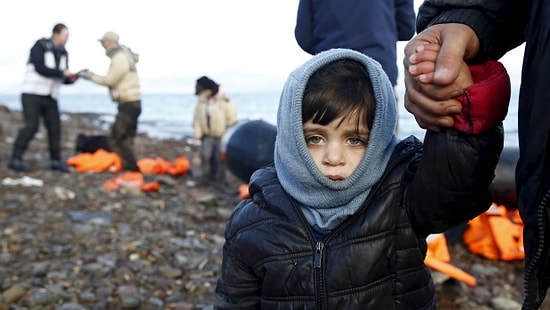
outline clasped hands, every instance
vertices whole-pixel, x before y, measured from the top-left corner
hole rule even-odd
[[[76,74],[80,77],[87,80],[90,80],[94,74],[93,72],[88,69],[84,69],[80,71]]]
[[[78,78],[82,78],[88,80],[90,80],[94,74],[93,72],[88,69],[85,69],[81,70],[76,73],[74,73],[68,70],[66,70],[63,72],[63,76],[68,79],[72,82],[76,81]]]
[[[453,127],[458,130],[470,134],[479,134],[503,121],[507,113],[510,97],[510,79],[503,65],[496,61],[489,60],[476,64],[466,64],[467,60],[472,59],[479,49],[479,42],[475,33],[472,29],[465,25],[459,24],[443,24],[432,26],[419,34],[406,45],[405,52],[405,84],[406,88],[405,105],[406,109],[415,116],[416,121],[422,128],[439,131],[440,127]]]

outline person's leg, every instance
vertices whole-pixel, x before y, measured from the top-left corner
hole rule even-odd
[[[211,145],[210,160],[211,164],[210,173],[211,177],[215,179],[218,174],[219,168],[219,155],[220,139],[212,138]]]
[[[8,167],[13,170],[20,171],[28,171],[31,169],[22,162],[23,156],[30,141],[31,141],[38,129],[41,106],[41,102],[45,98],[41,96],[22,94],[21,98],[22,106],[22,114],[24,123],[23,127],[19,129],[18,134],[14,142],[11,157],[8,163]]]
[[[221,139],[216,139],[212,156],[214,159],[215,168],[213,172],[217,180],[221,183],[225,182],[226,178],[226,160],[221,158]]]
[[[50,155],[50,159],[55,160],[61,160],[61,150],[60,146],[61,132],[61,124],[60,117],[57,100],[50,98],[45,102],[43,110],[44,124],[46,128],[48,135],[48,139]]]
[[[140,171],[133,151],[133,142],[137,132],[137,126],[138,118],[141,112],[140,101],[135,102],[119,103],[118,106],[118,112],[116,116],[115,122],[113,125],[110,138],[110,144],[114,152],[115,152],[120,156],[122,163],[123,170],[136,171]]]
[[[44,123],[47,130],[48,136],[48,140],[50,155],[50,165],[51,169],[56,170],[63,172],[68,172],[69,170],[62,160],[61,155],[61,122],[57,100],[52,98],[48,98],[44,103],[43,112]]]
[[[203,181],[211,181],[213,177],[212,155],[213,155],[215,145],[215,141],[212,137],[204,136],[202,140],[200,152],[201,158],[201,173]]]

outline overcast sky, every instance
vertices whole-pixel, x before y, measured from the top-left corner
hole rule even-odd
[[[19,0],[15,1],[4,1],[0,14],[0,36],[4,42],[0,51],[0,92],[9,90],[13,82],[20,83],[30,48],[39,37],[50,37],[53,24],[63,22],[69,27],[70,37],[66,47],[70,54],[70,67],[74,70],[88,68],[101,74],[106,72],[109,61],[97,39],[106,31],[116,31],[120,36],[120,42],[140,54],[139,72],[142,79],[189,76],[195,78],[204,75],[216,76],[225,73],[248,72],[285,79],[291,70],[310,57],[296,45],[293,33],[298,0],[274,0],[270,1],[248,0],[158,0],[154,1],[100,0],[85,2],[69,0]]]
[[[138,69],[145,92],[158,89],[186,92],[193,90],[195,79],[203,75],[208,75],[221,83],[244,86],[248,90],[261,89],[267,84],[274,84],[276,89],[280,87],[290,72],[310,57],[298,47],[294,37],[294,30],[298,0],[158,0],[154,1],[100,0],[86,2],[70,0],[20,0],[3,2],[0,12],[0,37],[4,41],[0,50],[0,93],[18,92],[30,48],[39,37],[50,37],[53,24],[63,22],[69,27],[70,35],[67,47],[70,57],[70,68],[75,71],[87,68],[99,74],[105,74],[110,63],[97,39],[106,31],[116,31],[120,36],[120,42],[141,55]],[[105,90],[86,81],[79,81],[77,86],[96,87],[100,92]],[[421,1],[415,0],[417,6]]]

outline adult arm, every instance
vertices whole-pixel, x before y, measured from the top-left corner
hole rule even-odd
[[[461,23],[466,25],[473,29],[477,36],[480,42],[480,47],[477,55],[466,55],[472,58],[464,60],[478,60],[483,61],[487,59],[498,59],[508,51],[523,43],[526,26],[532,4],[532,0],[508,0],[504,1],[484,0],[458,1],[446,0],[426,0],[419,9],[417,24],[417,31],[420,32],[432,25],[446,23]]]
[[[111,88],[115,87],[120,81],[126,73],[127,74],[130,70],[130,65],[128,61],[127,56],[122,52],[117,52],[111,59],[111,63],[107,73],[105,76],[94,74],[90,77],[90,80],[100,85],[107,86]]]
[[[64,79],[63,83],[67,85],[72,84],[73,84],[77,81],[79,77],[77,73],[70,72],[68,69],[63,71]],[[68,53],[66,53],[65,66],[67,68],[69,68],[69,58]]]
[[[51,68],[45,65],[45,57],[46,49],[44,40],[40,40],[35,43],[31,49],[30,54],[29,62],[33,64],[35,68],[36,72],[45,77],[56,78],[60,78],[60,79],[64,78],[64,71],[56,68]]]

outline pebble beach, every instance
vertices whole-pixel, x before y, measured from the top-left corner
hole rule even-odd
[[[0,309],[198,309],[209,308],[215,299],[213,294],[221,262],[224,222],[239,199],[236,191],[238,180],[226,188],[192,187],[188,185],[190,176],[146,175],[146,180],[157,181],[161,184],[159,191],[145,192],[138,189],[122,187],[116,190],[104,190],[101,184],[115,176],[111,173],[59,173],[48,168],[47,136],[43,127],[31,142],[24,159],[32,168],[32,172],[20,173],[6,169],[6,165],[17,130],[21,124],[20,113],[4,107],[0,109],[1,132],[0,175],[4,181],[0,188]],[[150,139],[142,134],[135,139],[136,157],[141,158],[162,158],[172,160],[179,156],[193,157],[197,148],[182,141]],[[63,115],[63,153],[67,158],[75,154],[75,141],[78,134],[96,135],[109,133],[99,130],[97,115],[89,114]]]

